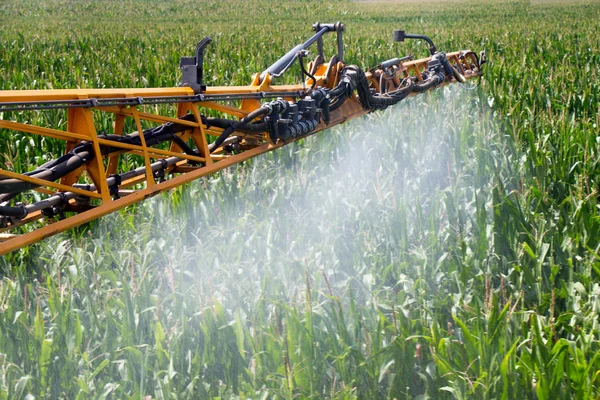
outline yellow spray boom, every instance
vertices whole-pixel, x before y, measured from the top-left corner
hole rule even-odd
[[[178,87],[169,88],[0,91],[0,112],[6,116],[12,113],[33,110],[67,110],[67,130],[0,119],[0,127],[8,131],[3,140],[10,140],[15,133],[43,136],[65,142],[63,155],[27,172],[19,172],[0,169],[0,255],[4,254],[92,220],[160,193],[361,115],[396,104],[407,97],[456,81],[462,82],[480,76],[485,54],[478,56],[470,50],[447,53],[440,52],[427,36],[394,31],[394,40],[417,39],[428,41],[431,56],[416,60],[411,56],[384,61],[368,71],[345,63],[343,41],[344,24],[314,24],[315,34],[305,42],[295,47],[263,72],[254,74],[250,86],[207,87],[203,80],[203,54],[211,39],[207,37],[198,43],[194,56],[181,58],[182,81]],[[294,85],[274,85],[273,80],[285,73],[297,61],[300,66],[304,82]],[[323,36],[332,32],[337,34],[337,53],[326,62],[323,47]],[[112,133],[98,133],[94,120],[98,113],[110,115],[114,122]],[[124,169],[120,158],[127,154],[137,156],[142,160],[137,168]],[[309,46],[317,43],[317,58],[305,65]],[[123,132],[126,119],[134,120],[137,131],[128,135]],[[160,114],[156,105],[172,105],[171,116]],[[229,118],[209,117],[202,110],[214,110]],[[156,126],[143,130],[142,121]]]

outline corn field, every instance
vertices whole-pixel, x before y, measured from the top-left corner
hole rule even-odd
[[[545,1],[419,2],[214,0],[48,1],[8,0],[0,3],[0,89],[43,89],[107,87],[169,87],[178,84],[178,62],[206,34],[214,38],[205,55],[205,79],[209,85],[242,85],[310,35],[313,22],[345,22],[345,59],[366,69],[394,56],[427,54],[423,43],[392,43],[393,29],[428,34],[442,51],[486,49],[489,60],[479,85],[454,85],[408,99],[396,106],[341,125],[6,256],[0,258],[0,399],[591,399],[600,397],[600,212],[598,199],[600,168],[600,1],[549,2]],[[59,143],[0,130],[0,167],[24,170],[62,153]],[[59,111],[19,114],[17,120],[65,129],[66,116]],[[296,82],[301,74],[293,71],[280,82]],[[333,40],[324,49],[333,53]]]

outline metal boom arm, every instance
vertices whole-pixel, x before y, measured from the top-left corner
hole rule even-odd
[[[64,142],[64,154],[30,171],[20,172],[0,168],[0,255],[10,252],[194,180],[361,115],[396,104],[407,97],[447,84],[480,76],[485,58],[467,50],[446,54],[438,51],[428,37],[432,56],[414,61],[411,56],[390,59],[367,71],[343,61],[343,24],[314,24],[315,33],[309,40],[297,46],[261,73],[255,74],[249,86],[210,87],[203,82],[203,54],[211,38],[206,38],[197,45],[194,57],[181,58],[182,80],[180,87],[164,88],[0,91],[0,115],[12,117],[14,112],[27,112],[33,110],[66,110],[68,122],[65,130],[2,119],[0,124],[5,140],[12,140],[15,134],[41,136]],[[273,85],[273,79],[281,75],[298,60],[305,81],[295,85]],[[338,52],[329,63],[324,61],[322,36],[336,31]],[[107,115],[113,120],[113,131],[107,134],[98,132],[94,118]],[[319,47],[316,60],[304,65],[307,49],[316,42]],[[125,154],[139,159],[139,168],[125,168],[121,159]],[[395,40],[427,37],[395,31]],[[123,133],[126,119],[133,121],[137,131],[127,134]],[[213,110],[228,118],[209,117],[202,110]],[[159,104],[172,107],[170,113],[159,113]],[[144,129],[142,124],[155,126]]]

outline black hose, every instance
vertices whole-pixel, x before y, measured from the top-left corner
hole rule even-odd
[[[186,154],[195,156],[196,155],[197,155],[196,151],[189,146],[188,145],[182,138],[173,134],[172,137],[172,141],[180,147]]]
[[[324,123],[328,125],[330,121],[330,111],[331,113],[330,105],[331,101],[328,95],[328,90],[324,88],[321,88],[311,92],[311,98],[316,101],[316,106],[321,109],[321,117]]]
[[[27,214],[27,209],[23,206],[12,207],[4,206],[0,206],[0,215],[10,217],[19,218],[23,218],[28,215]]]
[[[316,80],[314,76],[306,70],[306,69],[303,62],[303,55],[302,55],[300,56],[299,57],[299,62],[301,69],[302,73],[312,79],[312,83],[311,87],[307,93],[307,94],[311,93],[314,89],[316,85]]]
[[[224,141],[236,130],[239,130],[249,124],[255,119],[261,116],[270,114],[274,112],[278,114],[280,113],[289,107],[289,103],[284,100],[276,100],[266,104],[249,114],[237,122],[232,122],[211,145],[213,146],[210,150],[211,153],[221,146]]]
[[[74,171],[95,157],[92,142],[85,141],[80,143],[71,151],[55,160],[50,161],[32,171],[27,172],[23,175],[35,178],[50,181],[54,181]],[[143,131],[147,146],[151,146],[166,141],[172,141],[175,134],[191,128],[185,125],[171,122]],[[39,185],[12,178],[0,179],[0,201],[4,202],[9,200],[19,193],[38,187]],[[123,136],[115,135],[99,135],[100,138],[135,145],[141,145],[141,141],[139,135],[139,131],[131,134]],[[121,148],[103,145],[100,153],[105,154],[122,150]],[[193,113],[180,118],[183,120],[190,121],[194,121]],[[184,151],[198,155],[184,143],[185,147]]]
[[[74,171],[95,157],[92,143],[85,141],[80,143],[68,153],[54,160],[49,161],[32,171],[23,174],[26,176],[49,181],[55,181]],[[199,155],[182,140],[176,134],[191,128],[186,125],[170,122],[144,131],[143,132],[147,146],[152,146],[167,141],[175,141],[186,154]],[[35,188],[39,185],[12,178],[0,178],[0,202],[4,203],[12,199],[18,194]],[[115,135],[99,135],[99,138],[127,144],[142,145],[138,131],[125,136]],[[236,127],[240,130],[251,132],[260,132],[266,129],[265,123],[240,126]],[[222,127],[226,124],[231,125],[234,121],[222,119],[205,119],[209,124]],[[109,154],[123,149],[115,146],[101,145],[101,154]],[[179,119],[186,121],[195,121],[194,114],[187,114]],[[255,117],[248,115],[252,119],[256,118],[261,113],[254,112]],[[8,213],[8,208],[0,208]],[[8,215],[1,211],[0,215]]]
[[[264,106],[250,113],[239,121],[235,123],[233,122],[229,125],[213,143],[213,147],[210,149],[210,153],[214,152],[235,130],[240,128],[248,124],[253,120],[258,117],[266,114],[269,110]]]
[[[289,109],[289,103],[284,100],[277,100],[266,104],[246,116],[239,121],[234,121],[225,119],[202,117],[202,123],[208,126],[216,126],[226,130],[209,146],[211,153],[224,143],[233,131],[252,132],[263,132],[269,129],[267,122],[250,123],[254,120],[264,115],[274,114],[278,115]],[[32,171],[25,173],[25,175],[39,179],[50,181],[54,181],[72,172],[94,158],[93,144],[89,142],[81,142],[73,150],[57,159],[48,162]],[[6,206],[7,202],[20,193],[40,186],[17,179],[0,179],[0,212],[0,216],[12,218],[23,218],[27,216],[29,206]],[[151,146],[166,141],[173,141],[183,149],[187,154],[198,155],[198,151],[191,148],[176,134],[191,128],[175,122],[170,122],[154,128],[144,130],[143,133],[146,145]],[[291,125],[292,133],[296,136],[307,134],[315,129],[319,121],[315,119],[299,121]],[[100,138],[116,142],[137,145],[141,144],[139,131],[125,136],[115,135],[99,135]],[[108,154],[122,149],[118,147],[109,145],[101,145],[101,154]],[[315,95],[320,95],[318,103],[328,102],[326,94],[316,90]],[[189,114],[180,118],[189,121],[195,121],[193,114]],[[125,177],[128,173],[119,176]],[[35,204],[42,204],[43,201]]]
[[[358,94],[361,105],[366,109],[372,110],[384,108],[398,103],[412,93],[415,85],[411,79],[404,80],[406,85],[395,90],[380,95],[372,93],[365,72],[355,65],[351,65],[344,68],[339,85],[330,91],[330,97],[336,100],[330,105],[330,110],[335,110],[339,108],[348,97],[356,90]]]
[[[418,83],[414,85],[413,91],[419,93],[424,92],[435,87],[440,85],[445,79],[445,78],[443,74],[432,74],[427,80],[421,83]]]
[[[0,195],[0,205],[3,205],[8,202],[12,199],[16,197],[19,194],[17,193],[7,193],[9,194],[4,194]]]
[[[332,100],[330,106],[330,111],[334,111],[338,109],[353,93],[357,86],[357,82],[353,74],[347,74],[346,67],[342,72],[338,85],[329,92],[330,98]]]
[[[259,122],[257,123],[247,124],[243,126],[236,128],[236,131],[247,133],[256,133],[263,132],[267,130],[267,124],[263,122]],[[206,118],[204,123],[208,126],[214,126],[222,129],[226,129],[233,123],[238,122],[232,120],[221,118]]]
[[[46,169],[40,170],[36,173],[29,174],[28,176],[39,179],[50,181],[54,181],[64,176],[80,167],[88,161],[88,159],[93,158],[90,152],[83,151],[79,153],[73,154],[65,161],[57,165],[50,169]],[[0,181],[0,192],[4,194],[17,194],[38,187],[39,185],[12,178]]]

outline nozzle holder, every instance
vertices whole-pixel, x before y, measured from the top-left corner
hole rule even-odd
[[[395,42],[404,42],[405,39],[415,39],[424,40],[428,42],[430,46],[430,55],[434,55],[437,51],[437,49],[431,38],[425,35],[417,34],[413,34],[407,33],[402,30],[395,30],[393,33],[393,38]]]
[[[395,42],[404,42],[405,38],[405,31],[401,30],[395,30],[393,33],[393,37]]]

